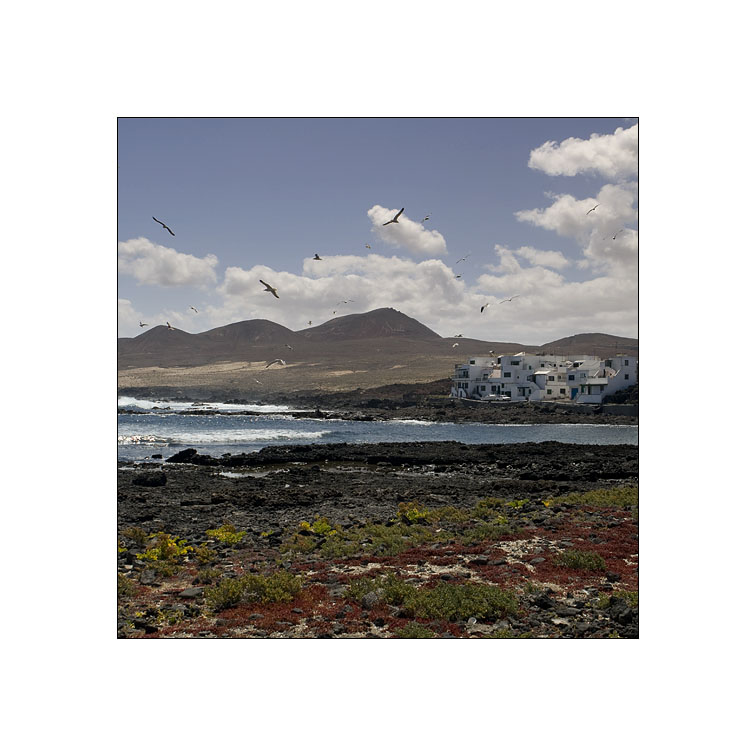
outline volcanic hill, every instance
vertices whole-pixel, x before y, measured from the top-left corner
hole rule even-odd
[[[271,321],[259,319],[238,322],[196,334],[157,325],[135,338],[118,338],[118,386],[121,393],[147,387],[214,388],[260,396],[282,391],[345,391],[397,383],[429,382],[450,376],[456,364],[475,354],[515,353],[519,351],[594,354],[607,357],[619,353],[638,356],[638,340],[602,334],[580,334],[539,346],[461,338],[442,337],[418,321],[392,308],[381,308],[370,312],[337,317],[315,327],[294,331]],[[266,368],[267,363],[280,358],[287,363]]]

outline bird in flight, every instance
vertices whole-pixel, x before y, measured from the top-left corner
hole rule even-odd
[[[318,261],[322,260],[322,258],[316,252],[313,259]]]
[[[489,350],[489,355],[491,356],[495,356],[495,354],[493,350]]]
[[[365,244],[365,246],[367,249],[371,249],[371,245],[367,244]]]
[[[398,223],[398,219],[401,214],[403,213],[404,209],[403,207],[394,217],[394,218],[387,222],[381,225],[387,225],[391,223]]]
[[[287,344],[285,344],[285,347],[289,349],[289,350],[293,350],[293,347],[291,345]]]
[[[191,306],[190,305],[190,309],[191,309],[196,313],[198,313],[198,311],[195,307]]]
[[[455,348],[459,346],[459,344],[458,343],[454,343],[452,346],[452,348]]]
[[[279,359],[274,360],[266,364],[266,369],[275,364],[280,364],[284,366],[286,365],[285,361],[279,358]]]
[[[459,333],[461,334],[457,334],[453,337],[457,338],[459,338],[463,337],[463,334]]]
[[[455,279],[461,279],[462,277],[462,275],[460,274],[456,275],[455,274]]]
[[[175,236],[174,232],[165,224],[161,221],[160,221],[153,216],[152,215],[153,220],[154,220],[158,223],[165,229],[173,236]]]
[[[352,302],[354,302],[354,300],[343,300],[336,304],[342,304],[340,303],[346,304]]]
[[[273,287],[269,284],[260,279],[259,282],[265,286],[265,290],[270,292],[271,293],[272,293],[275,298],[280,298],[277,293],[277,289]]]
[[[428,221],[430,217],[430,214],[427,214],[423,219],[422,223],[423,222]]]
[[[144,327],[150,325],[145,323],[144,323],[140,321],[140,324],[139,322],[140,327]]]
[[[596,205],[587,212],[586,215],[590,214],[590,212],[593,212],[600,204],[600,203]]]
[[[490,306],[490,303],[485,303],[480,309],[481,314],[486,308]]]
[[[617,236],[625,229],[619,229],[614,235],[611,239],[616,240]]]
[[[457,260],[455,264],[459,263],[466,260],[471,254],[470,252],[469,254],[458,260]]]
[[[310,319],[308,322],[309,327],[310,326],[312,325],[312,321]]]
[[[502,303],[511,301],[515,298],[519,297],[521,295],[514,295],[514,296],[504,300],[502,300],[498,303]]]
[[[171,326],[169,322],[166,322],[166,324],[169,330],[176,330],[175,328]]]

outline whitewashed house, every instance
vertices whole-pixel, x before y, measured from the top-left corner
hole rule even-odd
[[[482,357],[473,356],[465,363],[456,365],[451,390],[451,397],[471,399],[509,401],[570,401],[578,403],[599,403],[619,390],[637,383],[637,359],[621,354],[607,360],[588,355],[572,355],[534,354],[522,352],[518,354]]]

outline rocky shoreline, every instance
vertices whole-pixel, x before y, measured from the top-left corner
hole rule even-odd
[[[164,461],[118,466],[118,636],[125,638],[336,638],[507,638],[548,637],[581,638],[638,637],[638,447],[545,443],[464,445],[452,441],[402,444],[323,444],[268,447],[255,454],[212,457],[187,449]]]

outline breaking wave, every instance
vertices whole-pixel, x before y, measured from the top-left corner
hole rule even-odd
[[[126,396],[118,396],[118,408],[131,409],[171,411],[176,412],[188,410],[210,410],[224,412],[254,411],[263,413],[276,412],[287,412],[292,410],[286,405],[252,404],[238,404],[218,402],[197,402],[139,399],[134,397]]]

